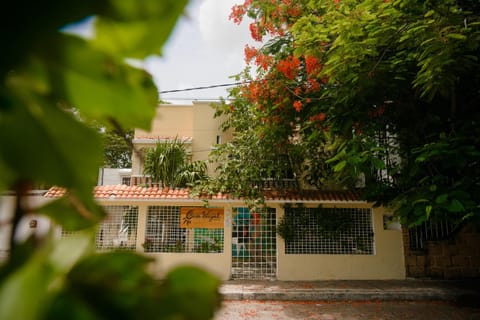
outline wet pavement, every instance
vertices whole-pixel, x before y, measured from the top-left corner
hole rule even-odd
[[[289,301],[392,301],[438,301],[459,302],[465,305],[480,304],[480,280],[450,281],[426,280],[415,280],[362,280],[328,281],[242,281],[238,280],[224,282],[220,290],[225,300]]]
[[[293,301],[252,301],[245,300],[241,301],[224,301],[221,309],[216,315],[214,320],[229,320],[252,319],[264,320],[269,319],[310,319],[333,320],[386,320],[401,319],[422,320],[426,319],[431,320],[480,320],[480,309],[468,307],[460,307],[447,302],[420,301],[387,301],[339,302],[311,301],[307,302]]]
[[[223,284],[220,290],[224,299],[222,306],[213,320],[254,319],[322,319],[335,320],[339,319],[354,320],[388,320],[392,319],[433,320],[480,320],[480,280],[450,281],[424,280],[377,280],[313,281],[228,281]]]

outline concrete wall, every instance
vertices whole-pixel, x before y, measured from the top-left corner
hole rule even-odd
[[[171,137],[173,138],[177,136],[182,137],[182,136],[189,137],[193,136],[193,105],[174,105],[162,104],[157,108],[155,118],[152,120],[151,131],[146,131],[138,129],[135,130],[135,138],[147,137]]]
[[[385,213],[382,208],[373,208],[374,255],[313,255],[285,254],[285,244],[282,238],[277,235],[277,280],[323,280],[346,279],[405,279],[405,265],[402,235],[401,230],[385,230],[382,217]],[[179,202],[175,201],[170,202],[163,200],[159,201],[103,200],[100,205],[134,205],[139,207],[139,216],[137,230],[136,251],[156,259],[150,268],[157,278],[161,278],[170,270],[176,266],[187,264],[199,266],[213,273],[223,280],[227,280],[231,278],[232,255],[232,212],[234,207],[245,207],[245,203],[238,201],[210,201],[210,207],[224,207],[224,248],[222,253],[144,253],[143,245],[145,238],[147,210],[148,206],[156,205],[161,206],[203,206],[204,202],[191,200]],[[467,273],[466,269],[455,269],[454,265],[461,260],[473,268],[469,271],[479,272],[479,237],[478,233],[465,232],[454,249],[450,243],[441,245],[442,254],[448,252],[448,258],[439,258],[435,256],[429,260],[416,257],[416,261],[431,261],[432,267],[436,267],[445,262],[451,268],[441,270],[456,270]],[[8,252],[9,226],[15,204],[15,197],[10,195],[0,197],[0,254]],[[20,241],[33,233],[43,233],[48,231],[51,225],[47,219],[30,215],[22,219],[17,237]],[[351,208],[370,208],[369,203],[358,204],[332,203],[323,205],[324,207]],[[35,207],[49,201],[38,194],[28,198],[29,206]],[[283,203],[269,203],[269,207],[277,209],[277,224],[284,214]],[[31,228],[29,223],[33,220],[37,220],[36,228]],[[407,254],[407,262],[411,260]],[[450,275],[446,271],[442,275]],[[319,203],[310,205],[316,207]],[[431,249],[432,254],[437,249]],[[470,252],[476,252],[475,256]]]
[[[160,105],[157,109],[156,115],[152,122],[152,126],[150,131],[146,131],[138,129],[135,130],[135,139],[140,139],[146,137],[156,138],[161,137],[163,138],[168,137],[172,138],[192,137],[192,144],[187,146],[192,153],[192,160],[207,160],[212,147],[217,143],[217,137],[222,142],[228,141],[232,135],[228,132],[222,132],[219,127],[223,121],[222,118],[214,118],[215,110],[210,106],[211,102],[193,102],[193,105]],[[135,175],[142,175],[142,167],[138,155],[132,154],[132,173]],[[137,148],[150,147],[154,147],[156,144],[136,144]],[[214,166],[210,166],[209,171],[212,175]]]
[[[12,224],[12,221],[16,204],[16,196],[9,194],[0,195],[0,262],[4,260],[7,256],[10,248],[10,240]],[[42,235],[48,232],[51,226],[51,222],[46,217],[30,214],[23,217],[19,224],[14,238],[18,241],[22,241],[34,234]],[[36,191],[32,191],[26,198],[24,203],[27,208],[36,208],[50,201],[49,199],[43,197],[45,190],[40,190]]]
[[[130,177],[132,173],[132,169],[118,168],[101,168],[99,169],[98,180],[98,185],[117,185],[122,184],[122,178],[125,177]]]
[[[285,244],[282,238],[277,235],[277,279],[282,280],[300,280],[367,279],[405,279],[405,267],[402,234],[401,230],[384,230],[383,221],[384,211],[380,208],[373,208],[373,223],[375,238],[375,255],[299,255],[285,254]],[[232,252],[232,207],[245,207],[244,202],[212,202],[208,204],[213,207],[225,207],[225,212],[224,248],[223,253],[143,253],[156,259],[150,270],[159,278],[163,277],[166,272],[179,265],[188,264],[200,266],[213,273],[223,280],[227,280],[231,278]],[[204,202],[198,201],[179,202],[151,201],[141,201],[124,203],[124,201],[103,201],[103,205],[139,205],[139,215],[137,241],[136,247],[138,252],[144,252],[143,245],[145,238],[147,207],[151,205],[168,206],[203,206]],[[275,208],[277,212],[277,224],[283,215],[283,209],[281,204],[275,203],[268,206]],[[366,207],[370,208],[370,204],[336,204],[335,207],[348,207],[353,208]],[[324,206],[334,206],[325,204]]]
[[[285,244],[282,238],[277,239],[278,261],[278,280],[340,280],[353,279],[357,280],[380,279],[405,279],[405,274],[402,235],[401,230],[384,230],[383,220],[384,210],[381,208],[373,208],[373,221],[374,241],[375,251],[374,255],[311,255],[285,254]],[[369,208],[372,206],[368,204],[353,205],[338,204],[337,208]],[[277,222],[283,215],[285,211],[281,208],[277,208],[278,215]],[[333,205],[324,205],[324,207],[330,207]]]

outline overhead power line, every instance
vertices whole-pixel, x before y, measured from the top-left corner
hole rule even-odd
[[[195,87],[182,89],[168,90],[161,91],[158,93],[162,94],[179,92],[194,91],[199,90],[203,90],[221,87],[225,87],[241,85],[246,82],[244,80],[244,82],[240,82],[230,83],[220,84],[205,86]],[[249,82],[250,81],[246,81],[247,82]]]

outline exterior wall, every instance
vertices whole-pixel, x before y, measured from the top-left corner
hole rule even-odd
[[[346,280],[353,279],[357,280],[380,279],[405,279],[405,274],[402,235],[401,231],[397,230],[384,230],[383,221],[383,216],[384,212],[382,208],[373,208],[373,227],[375,238],[375,255],[313,255],[285,254],[285,243],[279,236],[277,239],[278,261],[278,279],[292,281],[297,280]],[[356,205],[339,204],[335,207],[342,208],[371,208],[370,204]],[[284,212],[282,208],[277,208],[277,221],[283,216]],[[324,205],[324,207],[330,207],[334,205]]]
[[[11,233],[11,223],[14,213],[16,200],[16,196],[10,195],[2,195],[0,198],[0,263],[7,257],[10,247],[9,241]],[[51,224],[47,218],[30,214],[23,217],[19,224],[15,239],[21,242],[33,234],[44,234],[49,231]],[[40,190],[38,191],[32,191],[30,195],[27,197],[26,206],[31,208],[35,208],[48,202],[50,200],[42,196],[46,191]],[[34,220],[35,224],[31,224]]]
[[[283,239],[277,235],[277,279],[290,281],[297,280],[374,279],[405,279],[405,267],[402,236],[401,230],[384,230],[383,223],[383,210],[379,208],[373,208],[373,221],[375,237],[375,255],[299,255],[285,254],[285,245]],[[225,215],[224,220],[224,247],[222,253],[145,253],[142,245],[145,240],[147,206],[204,206],[204,202],[198,201],[171,202],[161,201],[156,202],[152,201],[103,201],[101,205],[139,205],[138,233],[136,247],[137,251],[155,259],[150,269],[156,277],[161,278],[170,270],[177,266],[186,264],[199,266],[215,274],[222,280],[227,280],[231,278],[232,255],[232,207],[245,207],[245,203],[225,201],[208,203],[213,207],[223,207]],[[277,224],[283,215],[282,204],[276,203],[268,206],[277,209]],[[367,204],[337,204],[336,207],[371,207]]]
[[[132,170],[130,169],[108,168],[100,168],[99,170],[98,181],[98,185],[117,185],[122,184],[122,178],[125,177],[130,177]]]
[[[135,138],[149,137],[153,138],[158,137],[180,138],[185,137],[192,137],[192,143],[190,147],[192,154],[192,160],[208,160],[209,153],[217,142],[217,135],[221,142],[229,141],[231,134],[220,131],[220,126],[223,121],[221,118],[214,118],[215,110],[210,106],[211,102],[193,102],[193,105],[160,105],[157,109],[156,115],[152,123],[151,131],[147,131],[135,129]],[[135,152],[132,156],[132,175],[143,175],[140,157]],[[145,147],[154,147],[154,144],[135,144],[138,149]],[[214,166],[209,166],[209,173],[213,174]]]
[[[438,241],[429,241],[425,251],[419,251],[411,250],[407,231],[404,232],[405,248],[405,264],[408,277],[419,278],[459,279],[474,278],[480,277],[480,230],[473,225],[466,225],[453,239]]]
[[[104,201],[99,204],[108,206],[123,205],[134,205],[139,207],[137,231],[137,236],[136,251],[154,259],[153,263],[150,267],[150,271],[159,279],[163,278],[171,269],[181,265],[192,265],[201,267],[217,276],[222,280],[228,280],[230,277],[231,261],[231,218],[232,208],[230,204],[225,203],[220,205],[225,208],[224,213],[224,247],[222,253],[145,253],[143,246],[145,238],[147,215],[147,210],[148,206],[195,206],[202,207],[206,204],[201,201],[176,202],[130,201]],[[244,204],[239,204],[239,206],[244,206]],[[221,206],[211,204],[213,206]]]
[[[173,138],[177,136],[181,137],[186,136],[190,137],[193,136],[193,105],[174,105],[162,104],[157,108],[155,117],[153,119],[150,132],[138,129],[135,130],[135,138],[146,136],[153,137],[159,136],[162,137],[169,137]]]
[[[398,230],[385,230],[383,223],[384,212],[382,208],[373,208],[373,229],[375,236],[375,255],[311,255],[285,254],[285,244],[282,238],[277,235],[277,279],[287,281],[353,279],[361,280],[372,279],[405,279],[405,264],[402,237],[402,232]],[[231,279],[232,257],[232,213],[234,207],[245,207],[245,203],[241,201],[210,201],[210,207],[224,207],[224,242],[223,253],[145,253],[143,247],[145,237],[148,206],[195,206],[202,207],[206,204],[201,201],[190,200],[182,201],[103,200],[99,201],[100,205],[117,206],[129,205],[138,206],[138,215],[136,251],[147,256],[154,258],[154,262],[151,266],[152,273],[158,278],[162,278],[168,271],[177,266],[186,264],[199,266],[215,274],[222,280]],[[443,268],[442,275],[446,278],[460,273],[464,275],[478,276],[479,267],[479,233],[472,233],[469,228],[460,237],[455,248],[447,243],[431,249],[432,257],[428,258],[415,257],[415,262],[431,263],[431,270],[436,270],[445,260],[448,268]],[[11,217],[15,203],[15,196],[6,196],[0,197],[0,261],[8,252],[9,227],[6,223]],[[40,233],[47,232],[51,226],[49,221],[45,218],[33,216],[27,216],[22,220],[17,238],[24,239],[33,233]],[[351,208],[371,208],[369,204],[339,204],[324,204],[324,207]],[[50,199],[43,198],[40,194],[30,197],[29,202],[32,207],[46,203]],[[269,203],[269,207],[277,209],[277,224],[284,214],[283,203]],[[457,267],[462,260],[473,268],[467,269]],[[441,248],[442,253],[448,253],[448,258],[433,255],[434,251],[438,253]],[[29,223],[33,220],[37,220],[37,228],[31,228]],[[410,263],[409,252],[407,252],[407,265],[411,273]],[[475,256],[470,252],[476,252]]]
[[[223,119],[214,117],[215,111],[209,104],[201,103],[194,103],[193,113],[194,111],[193,124],[193,143],[192,147],[193,155],[193,160],[207,160],[212,147],[217,143],[217,135],[221,141],[226,141],[226,134],[221,131],[220,128]]]

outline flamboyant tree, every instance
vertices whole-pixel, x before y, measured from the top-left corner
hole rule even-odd
[[[448,217],[458,222],[480,216],[477,195],[480,191],[479,112],[476,103],[479,97],[480,6],[477,1],[343,0],[247,0],[242,4],[234,6],[230,18],[237,24],[246,16],[253,19],[250,28],[252,37],[260,45],[245,47],[245,57],[248,67],[237,77],[244,83],[230,92],[230,100],[218,110],[231,116],[226,125],[237,132],[231,145],[217,151],[217,160],[223,160],[220,170],[220,181],[238,180],[238,173],[228,159],[241,159],[242,154],[254,151],[258,159],[290,158],[301,185],[320,187],[351,187],[361,185],[365,197],[390,206],[408,223],[419,223],[430,217]],[[262,164],[271,170],[275,168],[260,160],[254,174],[231,188],[246,191],[262,177]],[[249,169],[241,172],[249,175]]]

